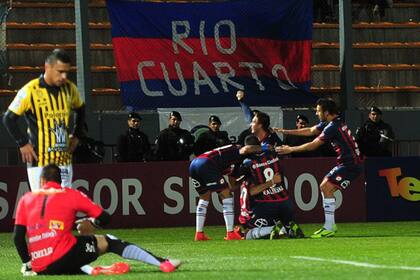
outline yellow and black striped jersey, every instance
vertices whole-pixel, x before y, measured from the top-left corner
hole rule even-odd
[[[58,165],[66,165],[71,164],[71,155],[69,152],[69,125],[71,110],[79,108],[84,105],[75,83],[68,81],[61,87],[51,87],[46,84],[42,75],[40,78],[34,79],[21,88],[10,105],[8,109],[19,116],[25,115],[28,126],[28,133],[30,141],[34,147],[38,157],[38,162],[33,164],[33,166],[44,166],[50,163],[54,163]]]

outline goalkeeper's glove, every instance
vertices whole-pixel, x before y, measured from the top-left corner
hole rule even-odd
[[[21,268],[21,272],[23,276],[33,276],[37,275],[37,273],[33,271],[32,270],[31,261],[30,261],[26,263],[23,263]]]

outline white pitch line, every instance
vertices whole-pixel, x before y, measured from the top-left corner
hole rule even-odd
[[[358,262],[352,261],[342,260],[328,259],[315,257],[299,256],[291,256],[291,258],[311,261],[328,262],[332,263],[349,265],[353,266],[371,268],[390,269],[401,270],[405,270],[420,271],[420,267],[400,266],[393,266],[374,264],[362,262]]]

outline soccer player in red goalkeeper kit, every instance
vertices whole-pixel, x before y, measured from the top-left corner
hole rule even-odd
[[[109,274],[123,274],[130,270],[128,263],[119,262],[107,267],[100,266],[94,267],[88,265],[101,255],[110,252],[117,254],[126,259],[136,260],[159,267],[162,272],[173,272],[182,263],[178,260],[164,259],[156,256],[138,246],[119,239],[109,234],[103,235],[93,235],[96,227],[106,225],[110,220],[110,215],[81,192],[70,188],[62,188],[61,181],[60,168],[54,164],[49,164],[43,168],[41,175],[41,189],[26,193],[20,200],[18,204],[14,232],[14,242],[18,253],[23,263],[21,272],[26,276],[41,274],[80,274],[84,273],[92,275]],[[90,217],[80,221],[78,226],[79,236],[74,236],[71,231],[74,224],[77,212],[86,213]]]

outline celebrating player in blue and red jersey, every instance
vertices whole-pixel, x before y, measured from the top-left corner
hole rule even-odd
[[[204,234],[203,229],[210,197],[212,192],[218,192],[223,204],[223,214],[225,221],[227,233],[225,240],[235,240],[242,238],[238,235],[233,231],[234,221],[234,206],[233,197],[229,188],[229,184],[226,181],[223,175],[228,175],[231,171],[231,166],[240,162],[244,159],[243,155],[260,151],[268,148],[268,146],[247,146],[241,147],[237,145],[229,145],[217,148],[200,155],[191,162],[189,169],[193,182],[200,197],[197,207],[196,214],[196,230],[195,241],[202,241],[211,239]]]
[[[299,152],[312,151],[327,142],[331,143],[337,154],[337,164],[325,177],[320,186],[321,191],[323,195],[323,206],[325,214],[325,225],[311,236],[313,238],[330,237],[334,236],[337,230],[334,217],[335,207],[335,203],[334,192],[339,189],[343,190],[347,188],[352,180],[356,179],[362,170],[363,157],[362,157],[356,142],[345,122],[340,117],[336,104],[333,100],[320,98],[317,102],[316,113],[320,121],[319,124],[310,128],[306,128],[291,130],[275,129],[275,131],[287,134],[305,136],[320,135],[311,142],[296,147],[285,146],[277,147],[276,151],[281,154],[288,154],[294,152]]]
[[[295,238],[299,238],[304,237],[303,233],[299,227],[295,222],[294,214],[287,190],[285,189],[279,159],[276,153],[269,151],[249,155],[242,165],[241,169],[245,174],[245,180],[241,187],[241,214],[239,218],[240,222],[245,229],[246,239],[254,239],[263,238],[271,234],[273,238],[281,237],[279,235]],[[248,135],[245,140],[245,144],[250,145],[259,145],[260,143],[257,137],[253,135]],[[280,221],[284,227],[281,229],[275,225]]]

